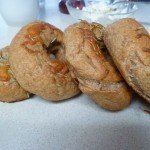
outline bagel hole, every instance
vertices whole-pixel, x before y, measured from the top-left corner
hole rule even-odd
[[[61,52],[63,48],[63,46],[60,42],[54,41],[54,43],[53,41],[47,49],[48,54],[50,55],[50,59],[57,59],[58,57],[58,59],[62,57],[59,55],[62,55],[62,52]]]
[[[54,54],[50,54],[50,59],[56,59],[56,56]]]
[[[50,51],[50,53],[56,54],[61,48],[62,50],[62,44],[59,42],[55,41],[51,43],[48,48],[48,51]]]

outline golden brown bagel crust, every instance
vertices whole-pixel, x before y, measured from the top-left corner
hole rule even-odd
[[[64,60],[54,59],[50,59],[50,52],[54,45],[62,46],[63,39],[62,41],[63,32],[51,25],[47,23],[38,21],[39,22],[34,22],[29,24],[21,29],[17,35],[16,35],[11,44],[10,60],[11,67],[17,80],[23,88],[30,92],[40,96],[47,100],[56,101],[70,98],[79,93],[78,85],[76,81],[71,76],[68,69],[67,65]]]
[[[131,94],[119,73],[118,72],[112,61],[108,55],[109,54],[104,54],[101,48],[100,50],[101,45],[100,40],[102,36],[101,31],[102,33],[102,29],[100,25],[96,24],[91,24],[91,25],[84,21],[81,21],[81,22],[70,26],[65,30],[64,35],[65,50],[65,55],[70,67],[70,70],[75,77],[77,78],[79,82],[79,86],[82,92],[88,95],[97,103],[103,107],[109,110],[120,110],[126,107],[130,104],[131,98]]]
[[[112,24],[107,27],[104,36],[104,41],[113,59],[119,70],[129,85],[138,93],[144,98],[148,101],[150,102],[150,36],[149,34],[143,26],[133,19],[127,18],[128,19],[123,19],[116,22]]]
[[[14,77],[13,78],[12,72],[10,68],[10,66],[8,62],[9,48],[10,47],[6,47],[0,50],[0,101],[5,102],[13,102],[23,100],[29,98],[29,93],[22,88],[18,83]]]

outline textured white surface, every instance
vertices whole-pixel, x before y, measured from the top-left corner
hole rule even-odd
[[[36,96],[25,101],[14,103],[9,104],[0,102],[0,150],[150,150],[150,115],[146,114],[143,110],[149,107],[141,101],[141,98],[134,96],[134,100],[130,106],[126,109],[122,111],[113,113],[104,110],[97,105],[86,96],[82,94],[76,97],[66,101],[56,103],[48,102]],[[70,16],[64,15],[57,12],[57,8],[51,8],[47,6],[44,16],[44,10],[41,18],[62,29],[63,29],[68,25],[74,22]],[[2,47],[9,44],[12,38],[16,33],[20,28],[14,28],[8,27],[3,21],[0,17],[0,47]]]

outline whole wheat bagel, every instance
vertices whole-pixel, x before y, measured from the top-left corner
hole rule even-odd
[[[13,76],[13,74],[10,68],[10,66],[8,62],[9,51],[9,47],[6,47],[0,50],[0,101],[5,102],[13,102],[23,100],[29,98],[29,93],[22,88]]]
[[[66,63],[64,60],[57,58],[51,58],[50,55],[53,51],[53,49],[59,49],[59,47],[63,48],[63,32],[57,28],[47,23],[38,21],[39,22],[34,22],[27,25],[20,30],[11,43],[11,47],[10,56],[9,60],[15,77],[19,83],[24,89],[41,97],[47,100],[54,101],[63,100],[72,97],[80,92],[78,88],[78,84],[75,79],[72,78],[69,71]]]
[[[119,73],[114,65],[105,48],[102,40],[103,34],[103,27],[96,23],[90,24],[84,21],[80,22],[70,26],[65,30],[64,34],[65,52],[65,56],[69,64],[70,70],[74,76],[78,79],[79,83],[79,87],[82,92],[90,96],[93,100],[104,108],[110,110],[120,110],[126,107],[130,104],[131,99],[131,95],[130,91]]]
[[[138,93],[149,102],[150,102],[150,36],[149,34],[143,26],[135,20],[134,19],[126,18],[127,19],[122,19],[112,24],[107,27],[106,28],[104,35],[104,41],[114,61],[122,75],[128,84]]]

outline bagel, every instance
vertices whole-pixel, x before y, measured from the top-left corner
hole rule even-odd
[[[63,32],[57,28],[47,23],[39,21],[37,21],[27,25],[22,28],[14,38],[11,43],[11,47],[10,56],[9,60],[15,77],[21,86],[26,90],[43,98],[47,100],[53,101],[57,101],[66,99],[70,98],[74,96],[80,92],[77,81],[71,77],[68,67],[65,61],[59,58],[51,58],[50,56],[54,53],[53,50],[54,49],[59,51],[59,47],[63,48]]]
[[[126,107],[130,104],[131,100],[131,93],[128,87],[119,73],[113,62],[108,54],[103,42],[103,36],[104,28],[100,24],[94,23],[90,24],[84,20],[80,22],[72,25],[65,29],[64,35],[65,53],[65,57],[68,62],[71,73],[72,72],[73,76],[77,78],[79,82],[79,87],[82,92],[90,96],[95,102],[101,106],[106,109],[115,111],[120,110]]]
[[[8,46],[0,50],[0,101],[5,102],[12,102],[19,101],[29,98],[29,93],[26,91],[21,87],[13,76],[13,74],[10,68],[10,66],[8,62],[9,48]]]
[[[150,102],[150,36],[149,34],[143,26],[135,20],[134,19],[126,18],[127,19],[122,19],[112,24],[107,27],[106,28],[104,35],[104,41],[114,61],[122,75],[128,84],[140,95],[149,102]]]

